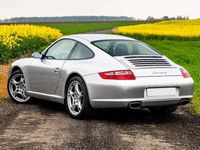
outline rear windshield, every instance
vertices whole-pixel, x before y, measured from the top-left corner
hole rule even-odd
[[[154,49],[147,45],[141,42],[128,40],[105,40],[101,41],[96,41],[92,42],[92,44],[101,49],[112,56],[117,56],[134,55],[153,55],[160,56],[160,54],[154,50]]]

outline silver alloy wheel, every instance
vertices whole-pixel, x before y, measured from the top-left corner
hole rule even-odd
[[[81,87],[79,82],[77,80],[72,82],[71,82],[68,88],[67,95],[67,102],[69,110],[72,114],[76,116],[77,115],[81,112],[83,105],[83,91],[82,87]]]
[[[14,99],[18,102],[22,102],[20,103],[27,102],[30,98],[30,96],[27,96],[26,92],[26,88],[25,81],[23,74],[15,74],[15,75],[11,77],[9,84],[9,89],[10,93]]]

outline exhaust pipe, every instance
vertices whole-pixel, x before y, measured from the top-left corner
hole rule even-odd
[[[142,105],[142,102],[138,101],[136,102],[130,102],[128,106],[130,109],[141,109]]]
[[[180,100],[180,104],[179,102],[180,105],[185,105],[189,103],[190,101],[190,99],[184,99]]]

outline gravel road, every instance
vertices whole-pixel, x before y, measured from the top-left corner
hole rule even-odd
[[[129,111],[120,109],[116,110],[102,110],[96,111],[94,116],[83,120],[77,120],[71,119],[65,110],[63,105],[55,103],[35,99],[27,104],[16,104],[7,99],[5,99],[6,106],[0,106],[0,150],[9,149],[57,149],[55,150],[64,149],[182,149],[180,150],[189,149],[200,149],[200,117],[193,114],[188,111],[188,107],[181,107],[172,115],[163,117],[161,116],[155,116],[146,110],[134,111]]]

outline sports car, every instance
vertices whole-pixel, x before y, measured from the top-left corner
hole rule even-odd
[[[28,101],[32,98],[37,98],[47,100],[64,104],[70,116],[74,118],[81,118],[91,114],[95,108],[123,108],[136,109],[147,108],[151,111],[161,114],[169,114],[175,111],[179,105],[184,105],[190,102],[193,96],[193,81],[186,69],[176,64],[165,56],[150,46],[140,41],[124,36],[108,34],[76,34],[62,37],[54,42],[41,53],[37,52],[33,53],[31,58],[26,58],[15,61],[10,68],[8,84],[8,91],[11,99],[19,103],[24,103]]]

